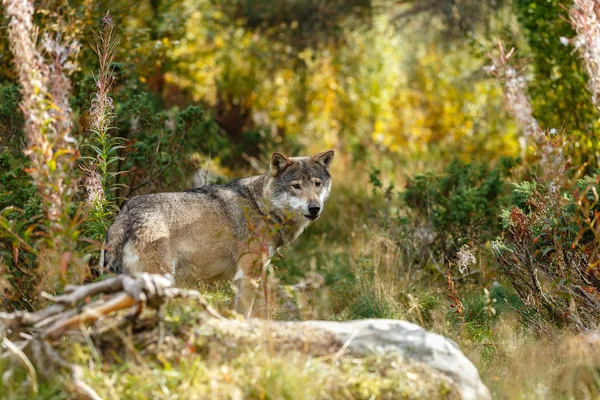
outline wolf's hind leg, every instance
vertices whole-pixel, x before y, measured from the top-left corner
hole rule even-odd
[[[162,238],[143,245],[140,251],[137,271],[144,272],[155,274],[170,274],[174,276],[176,264],[166,238]]]

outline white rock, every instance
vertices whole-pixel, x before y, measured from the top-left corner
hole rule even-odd
[[[374,352],[381,352],[386,353],[395,352],[403,357],[421,362],[443,373],[453,380],[459,389],[463,400],[487,400],[491,398],[488,388],[482,383],[477,369],[472,363],[461,351],[455,342],[443,336],[427,331],[419,326],[405,321],[378,319],[339,322],[327,321],[307,321],[299,323],[317,327],[333,333],[341,343],[348,343],[348,350],[355,353],[366,354]]]

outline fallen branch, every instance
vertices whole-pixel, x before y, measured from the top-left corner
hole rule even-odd
[[[171,287],[173,283],[170,276],[143,274],[134,276],[118,275],[99,282],[80,286],[69,286],[65,288],[65,294],[57,296],[44,293],[43,297],[54,303],[45,309],[33,312],[0,313],[0,335],[3,344],[9,351],[1,356],[14,358],[27,367],[33,391],[37,392],[37,379],[36,368],[41,371],[50,371],[48,365],[70,371],[73,385],[79,394],[90,399],[100,399],[97,393],[83,381],[81,368],[61,357],[56,348],[62,337],[68,333],[75,334],[78,329],[84,329],[95,321],[102,320],[124,310],[130,310],[126,323],[134,324],[143,309],[147,307],[157,310],[158,316],[162,315],[161,310],[168,299],[177,298],[189,298],[198,302],[211,317],[221,321],[225,319],[213,308],[199,292]],[[14,343],[9,337],[26,338]],[[83,305],[86,300],[90,304]]]

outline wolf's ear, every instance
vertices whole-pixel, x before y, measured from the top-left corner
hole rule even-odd
[[[328,171],[334,156],[334,150],[328,150],[330,151],[323,152],[318,154],[313,157],[312,156],[312,161],[315,162],[319,163],[321,165]]]
[[[285,170],[288,166],[292,164],[292,161],[283,155],[279,153],[275,152],[272,156],[270,166],[270,171],[272,176],[276,176]]]

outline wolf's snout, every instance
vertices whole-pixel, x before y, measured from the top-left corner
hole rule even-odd
[[[319,214],[321,207],[318,205],[309,205],[308,208],[308,210],[311,216],[315,216]]]

